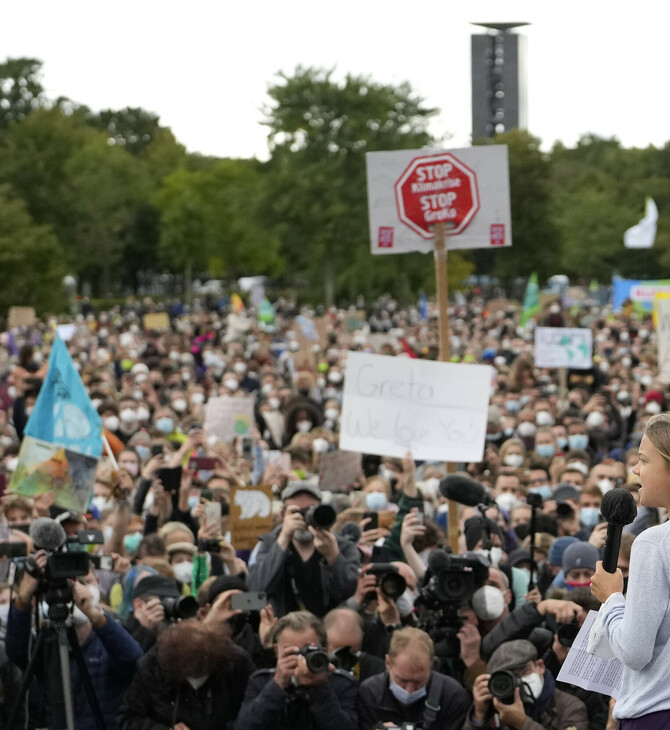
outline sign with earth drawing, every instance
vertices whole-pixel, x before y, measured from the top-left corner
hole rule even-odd
[[[546,368],[590,369],[592,365],[592,330],[587,328],[564,328],[538,327],[535,331],[535,363],[537,367]]]

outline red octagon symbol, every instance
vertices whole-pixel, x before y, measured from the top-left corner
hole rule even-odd
[[[462,162],[449,153],[414,158],[395,184],[396,201],[399,219],[424,239],[431,239],[435,236],[431,227],[436,223],[445,222],[447,235],[456,235],[461,233],[472,221],[480,206],[476,174]]]

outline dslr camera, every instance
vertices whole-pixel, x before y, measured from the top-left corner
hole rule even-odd
[[[299,511],[303,518],[307,527],[311,526],[315,528],[326,529],[330,529],[335,523],[337,515],[335,510],[330,504],[320,504],[301,509]]]
[[[327,672],[330,662],[330,658],[327,652],[316,644],[306,644],[299,649],[295,654],[304,656],[308,670],[313,674],[323,674]]]
[[[514,694],[517,687],[520,689],[521,699],[533,699],[527,696],[526,686],[522,679],[510,670],[499,670],[491,674],[488,684],[488,688],[493,697],[505,704],[510,705],[514,703]]]
[[[367,571],[367,575],[373,575],[376,577],[377,585],[386,597],[395,600],[403,594],[407,586],[405,579],[399,572],[397,567],[389,563],[372,563]],[[376,593],[372,591],[365,595],[368,600],[376,599]]]
[[[164,596],[159,599],[163,607],[166,620],[171,621],[183,620],[195,617],[197,615],[198,605],[196,598],[193,596],[182,596],[176,597],[168,596]]]

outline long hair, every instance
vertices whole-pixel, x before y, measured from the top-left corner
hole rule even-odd
[[[670,466],[670,412],[665,411],[652,416],[647,422],[644,432],[654,448],[663,458],[666,462],[666,466]]]

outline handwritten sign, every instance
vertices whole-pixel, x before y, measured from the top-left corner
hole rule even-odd
[[[485,365],[455,364],[350,352],[347,361],[340,439],[341,449],[403,458],[409,449],[415,459],[434,459],[444,461],[480,461],[483,456],[491,381],[491,368]]]
[[[322,453],[319,464],[319,488],[335,492],[345,492],[360,477],[362,457],[360,452],[354,452],[338,450]]]
[[[271,530],[273,525],[272,502],[272,486],[257,485],[243,488],[237,487],[233,488],[232,492],[230,510],[230,520],[231,542],[236,549],[253,549],[261,535]]]
[[[223,396],[209,400],[206,407],[205,424],[205,431],[208,436],[214,436],[223,441],[230,442],[236,437],[244,436],[252,432],[254,421],[254,397],[235,397]]]
[[[538,327],[535,331],[535,363],[537,367],[550,368],[590,369],[592,365],[592,330],[585,328],[562,328]]]
[[[9,310],[8,317],[8,321],[7,325],[9,329],[23,326],[30,327],[36,322],[36,313],[33,307],[12,306]]]
[[[657,293],[654,300],[654,322],[657,337],[658,359],[659,379],[664,383],[670,383],[670,294],[664,293]]]

